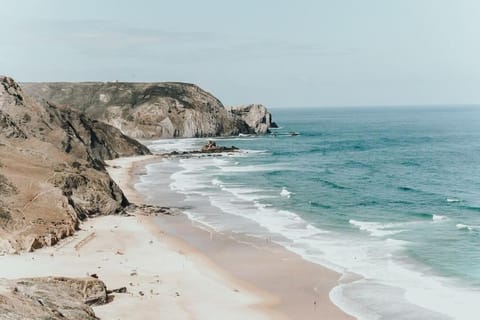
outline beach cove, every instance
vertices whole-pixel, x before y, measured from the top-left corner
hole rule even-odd
[[[363,120],[352,125],[350,110],[303,110],[293,117],[288,109],[276,112],[286,128],[276,128],[272,135],[216,138],[216,143],[225,153],[197,152],[208,142],[209,138],[143,140],[154,155],[126,157],[108,161],[108,173],[133,205],[126,208],[127,214],[97,217],[85,220],[76,233],[53,246],[11,256],[1,256],[2,274],[9,279],[40,276],[97,277],[104,282],[109,290],[122,289],[125,293],[114,293],[109,304],[93,307],[98,317],[108,319],[167,317],[177,319],[193,318],[310,319],[476,319],[479,275],[475,248],[478,232],[478,205],[475,188],[470,175],[476,172],[475,153],[464,153],[467,142],[470,150],[477,148],[479,139],[470,139],[478,134],[474,119],[479,114],[475,109],[465,108],[462,113],[440,109],[417,109],[424,117],[416,118],[406,110],[382,110],[366,108],[356,114]],[[463,127],[445,132],[443,121],[463,122]],[[132,305],[142,308],[132,314]],[[301,132],[296,136],[289,135],[290,131]]]
[[[353,319],[335,306],[328,297],[330,291],[337,283],[339,274],[306,261],[277,245],[240,235],[221,234],[192,222],[184,215],[180,213],[176,215],[154,216],[108,216],[91,219],[82,224],[80,231],[56,246],[18,255],[1,257],[3,276],[10,278],[57,275],[76,277],[94,274],[104,281],[109,288],[127,287],[127,293],[114,295],[113,301],[105,305],[94,307],[96,315],[102,319],[151,319],[155,318],[182,319],[209,319],[213,318],[236,319],[312,319],[316,318],[339,319]],[[145,164],[162,160],[153,155],[112,160],[109,164],[109,173],[122,189],[132,203],[142,203],[142,195],[135,190],[135,183]]]

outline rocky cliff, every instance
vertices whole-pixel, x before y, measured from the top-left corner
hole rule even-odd
[[[236,135],[240,133],[249,134],[266,134],[271,123],[271,116],[264,106],[256,105],[226,109],[220,101],[208,92],[193,84],[171,82],[159,83],[89,82],[87,83],[26,83],[22,85],[27,93],[39,101],[44,101],[81,110],[91,117],[110,124],[118,128],[126,135],[137,138],[207,137]]]
[[[106,172],[104,160],[124,156],[149,153],[148,149],[136,141],[124,135],[117,129],[109,125],[91,119],[79,112],[56,106],[51,103],[40,104],[29,98],[15,81],[7,77],[0,77],[0,252],[15,252],[21,250],[32,250],[45,245],[53,245],[60,239],[73,233],[78,226],[79,221],[88,216],[103,215],[121,212],[129,204],[122,192]]]
[[[94,320],[98,319],[95,315],[91,305],[107,304],[107,292],[105,284],[99,280],[91,278],[83,278],[79,279],[59,277],[48,277],[44,278],[31,278],[12,280],[0,279],[0,319],[10,320],[43,319],[59,320],[63,319],[76,320]]]
[[[232,115],[235,117],[242,119],[255,134],[262,134],[268,132],[272,125],[272,116],[268,111],[266,107],[260,104],[250,104],[250,105],[230,107],[229,109]]]

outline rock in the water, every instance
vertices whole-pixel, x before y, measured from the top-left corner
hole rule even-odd
[[[207,144],[203,146],[200,150],[186,151],[181,152],[175,151],[169,153],[165,153],[161,156],[168,156],[186,158],[191,157],[196,155],[209,154],[207,155],[225,153],[238,152],[240,148],[233,146],[229,147],[223,146],[217,146],[216,142],[210,139]]]
[[[217,146],[215,141],[211,140],[210,139],[206,145],[202,147],[201,151],[204,152],[209,152],[209,151],[217,149]]]
[[[258,104],[251,104],[251,105],[231,107],[231,113],[244,121],[248,126],[256,134],[264,134],[269,132],[269,128],[273,127],[272,124],[272,117],[270,113],[264,105]]]
[[[121,287],[116,289],[111,290],[107,290],[107,293],[125,293],[127,292],[127,288],[125,287]]]
[[[217,146],[215,141],[211,140],[210,139],[206,145],[202,147],[201,152],[202,153],[212,153],[231,152],[238,151],[238,148],[234,146],[229,147],[221,146]]]

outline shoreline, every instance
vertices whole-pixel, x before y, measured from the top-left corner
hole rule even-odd
[[[315,319],[319,318],[338,319],[355,319],[343,311],[331,301],[329,295],[331,290],[339,284],[341,274],[322,266],[305,260],[298,255],[277,244],[241,234],[225,233],[216,232],[203,225],[188,218],[186,214],[172,215],[163,215],[152,217],[144,217],[143,221],[151,232],[157,231],[168,237],[169,241],[178,242],[206,258],[212,266],[229,275],[233,281],[241,282],[248,290],[261,297],[262,302],[258,308],[276,313],[272,318],[279,319],[279,314],[285,314],[287,319]],[[113,160],[109,162],[112,167],[119,166],[120,168],[109,169],[111,176],[120,186],[130,201],[145,204],[144,197],[134,188],[139,178],[145,171],[145,165],[162,160],[157,156],[136,158],[124,158]],[[255,261],[255,266],[250,262]],[[151,203],[158,205],[162,203]]]
[[[253,320],[276,319],[330,319],[334,320],[353,319],[333,304],[329,298],[330,290],[337,285],[340,275],[328,269],[306,261],[281,246],[239,234],[218,233],[201,226],[191,220],[184,214],[149,216],[139,213],[130,216],[120,215],[91,218],[83,222],[80,229],[72,236],[51,247],[45,247],[33,252],[0,256],[1,273],[0,277],[9,279],[54,276],[72,277],[76,278],[94,275],[104,282],[109,290],[126,287],[126,293],[115,293],[108,304],[93,307],[96,316],[104,320],[131,319],[249,319]],[[132,203],[143,204],[142,195],[135,190],[134,185],[147,163],[159,161],[159,155],[115,159],[109,162],[109,173]]]
[[[137,214],[131,216],[121,215],[104,216],[88,219],[81,224],[81,229],[55,246],[42,248],[33,252],[26,252],[16,255],[0,256],[1,273],[0,277],[10,279],[55,276],[79,278],[94,275],[104,282],[109,290],[126,287],[126,292],[111,295],[112,301],[104,305],[92,306],[97,318],[108,320],[127,319],[137,320],[150,319],[251,319],[255,320],[276,319],[284,319],[280,314],[262,307],[268,296],[261,293],[248,290],[213,265],[201,255],[161,233],[148,227],[148,217]]]
[[[154,217],[146,215],[135,215],[137,219],[146,232],[152,235],[165,246],[191,262],[191,267],[198,273],[197,277],[213,279],[217,284],[225,287],[214,293],[212,284],[202,283],[202,287],[196,295],[191,297],[188,302],[181,302],[187,314],[178,319],[221,317],[227,319],[242,319],[246,317],[250,319],[277,319],[281,320],[288,319],[278,312],[269,308],[275,303],[275,297],[266,292],[253,288],[249,284],[239,281],[220,268],[207,257],[187,243],[170,235],[163,230],[159,229],[154,222]],[[120,187],[129,201],[134,204],[146,204],[141,194],[135,190],[134,183],[143,172],[147,164],[161,161],[161,156],[157,155],[120,158],[109,161],[107,170],[112,178]],[[189,282],[179,286],[180,279],[174,279],[178,286],[175,292],[177,296],[189,290]],[[158,303],[153,303],[148,307],[154,310],[158,308]],[[217,304],[223,304],[224,311],[218,312]],[[107,305],[98,307],[95,311],[103,308],[107,309]],[[224,301],[217,301],[221,294]],[[177,274],[177,278],[183,278],[183,274]],[[177,318],[178,314],[173,317],[170,313],[169,318]],[[169,216],[160,214],[159,216]],[[209,297],[208,301],[204,297]],[[236,314],[232,314],[234,309]]]

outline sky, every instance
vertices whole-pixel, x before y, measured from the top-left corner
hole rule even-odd
[[[429,105],[480,104],[480,0],[279,0],[174,0],[85,0],[79,1],[57,0],[0,0],[0,74],[8,75],[21,82],[40,81],[134,81],[138,82],[175,81],[195,83],[220,98],[225,105],[262,103],[270,107]]]

